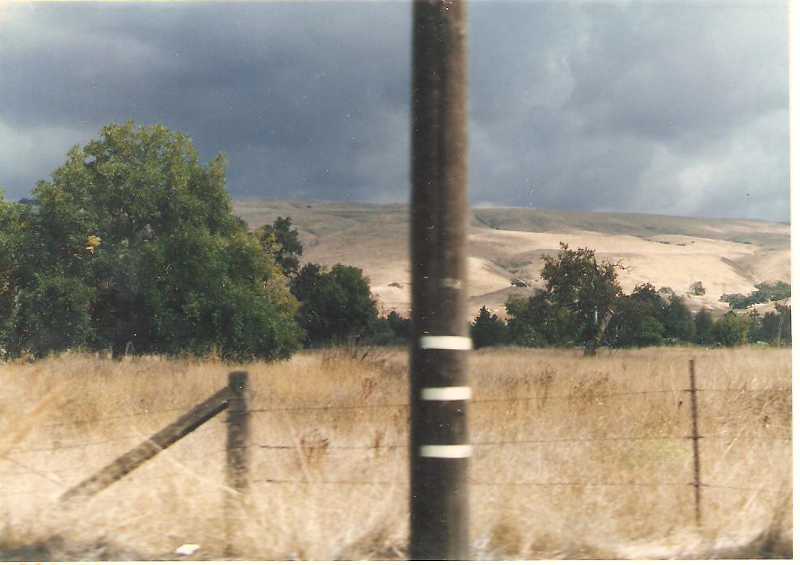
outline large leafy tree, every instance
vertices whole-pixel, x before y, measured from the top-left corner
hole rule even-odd
[[[99,139],[70,150],[66,163],[53,173],[51,182],[39,182],[33,191],[37,206],[19,209],[17,223],[23,236],[12,247],[11,284],[0,290],[1,318],[10,321],[1,337],[3,347],[12,354],[31,348],[37,355],[70,347],[111,348],[118,355],[131,343],[137,352],[202,354],[214,348],[226,358],[281,358],[290,355],[299,345],[300,332],[295,322],[296,302],[288,291],[276,262],[233,215],[225,183],[226,160],[223,154],[204,165],[188,137],[161,125],[138,127],[128,122],[104,126]]]
[[[621,288],[618,282],[616,271],[617,265],[607,261],[598,261],[593,250],[582,248],[572,251],[566,243],[562,243],[557,257],[546,256],[541,274],[546,284],[546,291],[556,305],[568,309],[580,328],[580,337],[586,344],[585,353],[593,354],[612,314],[611,306],[621,294]]]

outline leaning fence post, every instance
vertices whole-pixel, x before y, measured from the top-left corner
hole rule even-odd
[[[236,541],[236,534],[239,530],[239,523],[247,494],[248,486],[248,468],[249,458],[248,445],[249,441],[250,397],[250,392],[248,372],[230,372],[229,377],[230,396],[228,406],[227,433],[227,460],[226,471],[227,479],[226,502],[225,506],[226,512],[225,522],[227,533],[227,544],[225,550],[226,554],[230,556],[235,551]]]
[[[701,500],[700,463],[698,421],[697,392],[695,374],[695,366],[694,359],[689,361],[692,427],[693,454],[694,464],[695,509],[695,517],[697,526],[701,526]]]
[[[194,430],[227,408],[230,395],[228,389],[224,388],[196,406],[190,411],[140,444],[112,462],[84,481],[63,494],[59,500],[63,503],[75,499],[91,497],[127,475]]]

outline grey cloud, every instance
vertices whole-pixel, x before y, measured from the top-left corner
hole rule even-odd
[[[108,121],[160,122],[189,134],[206,160],[222,150],[230,155],[228,185],[234,196],[392,201],[409,198],[410,3],[303,3],[253,4],[116,3],[4,6],[0,56],[4,79],[0,83],[0,184],[11,197],[20,197],[61,162],[70,144],[85,143]],[[677,3],[484,2],[471,5],[471,189],[473,201],[509,205],[788,219],[788,91],[786,9],[783,3]]]
[[[788,108],[786,13],[783,4],[729,4],[716,8],[709,4],[669,3],[570,4],[563,10],[552,4],[540,12],[520,13],[510,34],[503,31],[509,16],[482,4],[484,35],[473,35],[473,75],[493,76],[494,92],[488,94],[477,84],[473,100],[473,193],[481,200],[515,205],[594,210],[639,211],[688,215],[735,216],[788,219],[788,119],[769,120],[768,127],[753,127],[767,117]],[[538,53],[519,55],[519,30],[527,26],[540,37]],[[773,145],[770,156],[762,155],[762,146]]]

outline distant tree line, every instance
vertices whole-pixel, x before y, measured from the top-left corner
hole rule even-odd
[[[791,285],[781,281],[771,284],[764,282],[756,285],[757,290],[753,291],[746,296],[738,293],[734,294],[726,294],[722,295],[721,300],[728,303],[732,309],[745,309],[755,304],[764,303],[783,300],[791,296]]]
[[[510,344],[528,347],[564,347],[583,346],[588,355],[600,344],[615,348],[655,346],[688,343],[728,346],[756,343],[791,345],[791,308],[777,303],[774,311],[762,315],[754,310],[742,316],[730,311],[715,321],[707,308],[693,314],[686,305],[684,299],[668,289],[667,298],[650,283],[637,285],[629,295],[622,293],[616,274],[617,265],[596,259],[594,251],[587,249],[572,250],[563,242],[558,257],[546,257],[541,274],[546,284],[527,299],[512,295],[506,303],[507,322],[482,307],[471,328],[473,341],[476,348],[494,345]],[[774,286],[758,285],[765,293],[784,290],[783,283]]]

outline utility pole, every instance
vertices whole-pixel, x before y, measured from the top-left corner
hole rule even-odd
[[[413,3],[412,90],[412,165],[411,238],[413,335],[410,369],[411,420],[410,441],[410,560],[469,560],[467,472],[471,448],[468,437],[467,408],[471,390],[467,381],[467,355],[471,348],[466,308],[466,243],[468,224],[468,137],[467,8],[465,0],[417,0]]]

